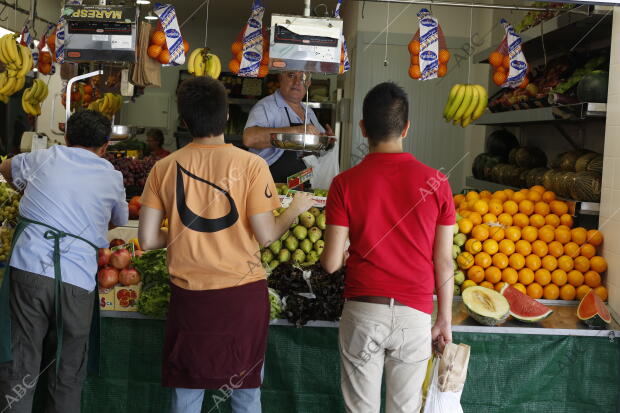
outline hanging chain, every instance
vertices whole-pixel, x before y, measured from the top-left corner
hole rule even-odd
[[[384,63],[384,67],[388,66],[387,54],[388,56],[388,45],[389,27],[390,23],[389,19],[390,15],[390,4],[389,1],[387,6],[386,25],[386,29],[385,46]]]
[[[207,47],[207,40],[208,30],[209,10],[209,6],[210,0],[206,0],[206,10],[205,27],[204,46],[205,50]]]
[[[473,8],[474,7],[470,8],[470,16],[469,35],[468,64],[468,75],[467,79],[468,79],[467,83],[470,84],[470,80],[472,61],[472,39],[473,17]]]

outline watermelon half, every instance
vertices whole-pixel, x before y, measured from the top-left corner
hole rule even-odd
[[[596,294],[592,288],[581,301],[578,307],[577,312],[577,317],[591,327],[602,327],[611,322],[611,317],[610,313],[603,302],[597,294]]]
[[[519,321],[531,323],[540,322],[552,314],[553,310],[525,294],[524,294],[507,283],[501,290],[502,295],[508,300],[510,307],[510,314]]]

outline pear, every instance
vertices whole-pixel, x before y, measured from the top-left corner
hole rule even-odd
[[[282,247],[282,243],[281,240],[276,240],[278,241],[272,242],[269,246],[269,248],[273,254],[278,254],[280,251]]]
[[[319,229],[324,230],[326,229],[326,218],[325,213],[322,213],[316,217],[316,225],[317,225]]]
[[[459,225],[455,223],[453,227],[454,236],[455,235],[459,233]]]
[[[308,231],[306,227],[301,225],[297,225],[293,230],[293,235],[300,241],[306,238],[308,234]]]
[[[459,233],[455,235],[453,239],[454,243],[460,247],[464,245],[467,239],[467,237],[466,235],[462,233]]]
[[[280,237],[280,241],[285,241],[288,237],[290,233],[290,231],[288,230]]]
[[[459,270],[460,271],[456,271],[454,275],[454,283],[457,285],[461,285],[465,280],[465,275],[463,271]]]
[[[309,228],[313,226],[315,222],[316,219],[314,215],[308,211],[305,212],[299,215],[299,220],[300,224],[304,226],[305,228]]]
[[[269,266],[271,269],[272,270],[273,270],[281,263],[277,260],[271,260],[273,261],[269,262]]]
[[[280,215],[286,211],[286,208],[281,207],[277,209],[277,210]]]
[[[299,242],[298,241],[295,237],[294,235],[288,235],[290,236],[286,239],[285,244],[286,248],[291,252],[294,252],[298,247]]]
[[[313,207],[308,210],[308,212],[309,212],[316,217],[321,214],[321,212],[317,207]]]
[[[307,254],[312,250],[313,246],[313,244],[310,239],[306,238],[307,239],[302,240],[299,245],[299,248]]]
[[[313,250],[309,252],[308,251],[306,258],[307,261],[313,264],[317,262],[319,258],[319,254],[315,251]]]
[[[287,249],[282,249],[279,254],[278,257],[279,262],[283,263],[291,261],[290,260],[291,256],[291,252]]]
[[[320,239],[321,240],[317,240],[314,244],[314,250],[317,251],[318,255],[320,256],[324,249],[325,245],[325,241]]]
[[[457,245],[453,245],[452,248],[452,255],[453,259],[456,259],[461,252],[461,250],[459,246]]]
[[[455,284],[454,287],[454,295],[456,296],[461,294],[461,290],[460,286],[459,286]]]
[[[317,227],[313,227],[308,230],[308,239],[313,243],[321,239],[322,235],[322,231]]]
[[[300,249],[298,249],[292,254],[292,258],[294,262],[300,263],[304,262],[306,257],[305,253]]]
[[[267,264],[274,259],[274,254],[270,249],[266,249],[262,252],[261,257],[261,262]]]

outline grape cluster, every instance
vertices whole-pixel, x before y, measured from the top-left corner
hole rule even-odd
[[[0,183],[0,262],[3,262],[7,260],[10,252],[11,242],[14,230],[12,229],[16,223],[19,211],[19,203],[21,196],[18,192],[14,191],[7,183]]]
[[[0,227],[0,263],[6,262],[8,259],[11,247],[11,244],[14,231],[13,228],[7,227]]]
[[[142,159],[138,159],[122,157],[115,157],[110,154],[106,154],[106,159],[112,163],[116,170],[120,171],[123,174],[124,186],[129,187],[133,186],[144,187],[147,178],[150,171],[154,165],[157,159],[153,157],[146,157]]]

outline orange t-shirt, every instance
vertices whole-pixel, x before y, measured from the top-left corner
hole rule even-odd
[[[277,191],[266,162],[258,156],[228,144],[216,145],[202,145],[192,143],[157,162],[149,174],[141,200],[142,204],[152,208],[164,211],[169,223],[167,246],[168,267],[173,283],[182,288],[192,290],[210,290],[239,286],[266,278],[266,273],[260,262],[260,248],[251,228],[249,216],[264,213],[280,207]]]

